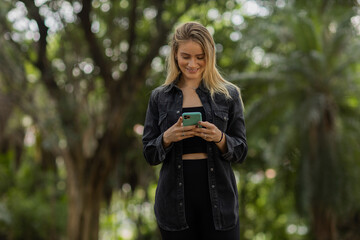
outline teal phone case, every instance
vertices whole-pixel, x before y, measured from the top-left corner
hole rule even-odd
[[[197,126],[200,127],[202,126],[197,123],[200,121],[202,121],[202,116],[201,112],[186,112],[182,114],[183,120],[183,126],[199,125]]]

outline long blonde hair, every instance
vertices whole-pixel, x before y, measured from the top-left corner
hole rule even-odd
[[[202,24],[195,22],[187,22],[177,27],[170,43],[171,50],[170,54],[167,59],[168,66],[167,67],[167,77],[163,85],[168,85],[175,81],[181,71],[175,58],[180,44],[187,41],[191,40],[199,44],[202,48],[205,54],[206,66],[203,75],[203,83],[206,88],[210,91],[212,98],[215,93],[223,93],[227,98],[231,98],[228,90],[226,87],[227,85],[231,85],[235,87],[239,93],[240,97],[240,89],[235,85],[224,79],[219,72],[216,66],[216,55],[215,44],[212,36],[208,30]]]

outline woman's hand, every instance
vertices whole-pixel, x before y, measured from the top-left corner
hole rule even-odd
[[[163,137],[163,144],[164,148],[167,148],[171,143],[180,141],[181,140],[195,136],[195,132],[193,131],[196,127],[196,125],[190,126],[183,126],[183,120],[181,116],[176,123],[164,132]]]
[[[218,129],[215,125],[206,121],[200,121],[199,124],[203,127],[201,128],[197,128],[193,131],[195,131],[195,136],[198,136],[209,142],[215,142],[218,147],[221,151],[223,153],[227,152],[226,138],[224,133]]]
[[[222,132],[213,124],[206,121],[200,121],[199,123],[202,127],[203,128],[198,128],[194,131],[196,132],[195,136],[198,136],[202,138],[207,141],[219,142],[221,138],[222,134]]]

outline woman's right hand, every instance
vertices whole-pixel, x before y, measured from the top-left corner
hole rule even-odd
[[[196,127],[196,125],[188,126],[183,126],[183,121],[182,117],[180,117],[177,122],[164,132],[163,137],[163,144],[164,148],[165,148],[169,147],[171,143],[181,141],[181,140],[195,136],[195,132],[193,131]]]

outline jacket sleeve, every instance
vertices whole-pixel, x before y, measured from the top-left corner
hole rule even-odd
[[[149,101],[145,119],[143,136],[142,140],[143,144],[143,153],[146,160],[150,165],[155,165],[159,164],[165,160],[166,154],[172,149],[173,143],[168,148],[164,149],[162,142],[163,134],[160,129],[159,122],[158,99],[158,92],[154,90],[151,95]]]
[[[247,154],[248,146],[247,148],[246,133],[243,106],[239,93],[235,88],[229,89],[231,97],[232,97],[230,105],[229,114],[229,118],[228,127],[225,133],[226,137],[228,151],[222,155],[224,159],[233,162],[241,163],[244,161]]]

